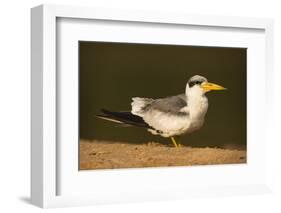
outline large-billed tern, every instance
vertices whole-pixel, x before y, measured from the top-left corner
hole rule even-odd
[[[114,122],[131,126],[144,127],[150,132],[155,135],[159,135],[163,137],[170,137],[175,147],[179,147],[180,146],[175,139],[175,137],[198,130],[202,127],[208,107],[208,99],[205,94],[212,90],[225,90],[225,88],[219,85],[209,82],[204,76],[195,75],[189,79],[186,85],[185,93],[169,97],[156,99],[136,97],[132,98],[131,111],[127,111],[115,112],[102,109],[103,114],[97,116],[97,117]]]

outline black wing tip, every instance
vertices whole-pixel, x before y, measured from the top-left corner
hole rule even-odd
[[[103,108],[101,108],[100,111],[101,113],[100,114],[96,114],[95,117],[103,119],[111,119],[118,120],[114,114],[114,112]]]
[[[102,108],[99,110],[104,114],[108,114],[112,112],[112,111]]]
[[[102,114],[97,114],[96,117],[99,118],[107,120],[109,120],[121,123],[130,125],[131,126],[136,126],[140,127],[151,128],[148,124],[144,122],[144,120],[140,117],[136,115],[135,115],[128,111],[116,112],[112,111],[102,108],[100,110]]]
[[[102,114],[97,114],[93,116],[100,118],[105,117],[108,117],[106,115]]]
[[[93,115],[96,117],[100,117],[98,118],[103,117],[107,117],[108,115],[111,111],[107,110],[103,108],[101,109],[100,110],[101,113]]]
[[[98,118],[104,119],[112,117],[110,115],[110,111],[103,108],[101,110],[100,108],[100,113],[98,114],[93,115]]]

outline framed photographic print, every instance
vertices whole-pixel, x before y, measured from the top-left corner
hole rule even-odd
[[[43,5],[32,9],[32,128],[31,197],[34,204],[43,207],[67,206],[152,200],[174,199],[203,196],[263,193],[270,191],[270,170],[268,165],[266,148],[271,143],[266,129],[270,128],[270,111],[272,104],[270,93],[273,65],[272,61],[273,51],[273,22],[269,19],[205,16],[154,13],[145,11],[129,11],[62,6]]]

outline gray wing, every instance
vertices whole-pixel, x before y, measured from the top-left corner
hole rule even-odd
[[[146,110],[155,110],[160,111],[166,113],[178,115],[183,115],[188,113],[186,112],[184,112],[180,110],[188,105],[187,100],[187,98],[185,94],[179,94],[181,95],[172,96],[160,99],[157,99],[153,101],[150,105],[148,105]]]

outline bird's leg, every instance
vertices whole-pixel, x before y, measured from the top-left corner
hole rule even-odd
[[[177,142],[178,147],[181,147],[182,146],[180,142],[181,141],[181,137],[180,136],[176,136],[177,141],[178,143]]]
[[[175,147],[178,148],[178,146],[174,137],[171,137],[171,140]]]

